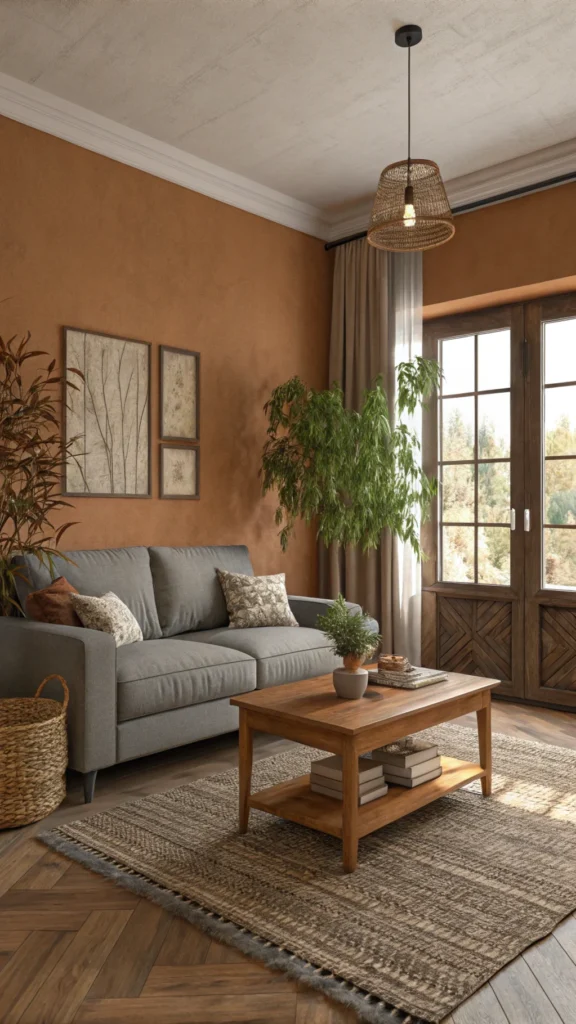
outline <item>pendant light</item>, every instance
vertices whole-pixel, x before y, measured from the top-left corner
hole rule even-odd
[[[395,32],[395,44],[408,49],[408,159],[394,163],[386,167],[381,174],[373,206],[371,221],[367,234],[368,242],[376,248],[400,252],[420,251],[441,245],[451,239],[455,231],[452,214],[438,165],[430,160],[411,158],[411,48],[422,40],[422,29],[415,25],[406,25]]]

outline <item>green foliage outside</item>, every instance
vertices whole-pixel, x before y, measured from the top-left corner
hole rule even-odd
[[[330,390],[318,391],[308,388],[297,376],[276,388],[264,408],[270,422],[262,457],[263,493],[275,488],[279,497],[276,515],[282,549],[286,549],[296,521],[301,518],[307,523],[316,522],[318,535],[325,544],[358,545],[364,550],[378,547],[384,529],[410,544],[420,557],[419,518],[427,514],[437,484],[423,473],[420,464],[420,445],[417,435],[403,419],[410,416],[438,385],[439,369],[435,362],[417,357],[413,362],[400,364],[397,369],[398,395],[394,417],[390,412],[381,377],[365,392],[361,411],[345,409],[343,392],[335,383]]]
[[[333,652],[341,658],[351,654],[360,657],[368,657],[373,654],[380,641],[381,637],[370,630],[367,625],[370,618],[361,612],[352,613],[347,607],[343,596],[339,595],[324,616],[318,616],[317,627],[322,630],[331,642]]]

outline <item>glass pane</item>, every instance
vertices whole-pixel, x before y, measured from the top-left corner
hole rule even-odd
[[[442,399],[442,461],[461,460],[468,460],[474,458],[474,398]]]
[[[564,529],[548,529],[544,528],[544,564],[545,586],[552,587],[561,587],[576,588],[576,530]]]
[[[545,462],[545,522],[554,525],[576,524],[576,460],[555,459]]]
[[[442,468],[442,520],[450,522],[474,522],[474,467],[470,465],[447,465]]]
[[[563,455],[576,454],[576,386],[545,389],[544,393],[545,409],[545,449],[546,455]]]
[[[474,526],[449,526],[443,528],[443,572],[442,577],[444,581],[465,583],[474,582]]]
[[[500,394],[484,395],[478,397],[478,450],[479,458],[493,458],[510,457],[510,394],[505,392]]]
[[[510,462],[505,462],[478,464],[478,522],[510,523]]]
[[[544,379],[546,384],[576,380],[576,318],[566,320],[549,322],[544,324]]]
[[[510,585],[510,529],[503,527],[478,527],[478,583],[494,585]]]
[[[510,387],[510,331],[508,329],[478,335],[478,390],[492,390]]]
[[[442,394],[458,394],[475,391],[474,372],[474,336],[442,340],[441,363],[443,375]]]

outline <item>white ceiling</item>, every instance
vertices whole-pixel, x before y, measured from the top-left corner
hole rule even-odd
[[[413,154],[438,160],[446,180],[576,137],[576,22],[574,0],[0,0],[0,71],[292,197],[325,210],[339,208],[372,193],[382,166],[405,155],[406,52],[394,46],[393,29],[412,20],[423,25],[424,40],[413,53]]]

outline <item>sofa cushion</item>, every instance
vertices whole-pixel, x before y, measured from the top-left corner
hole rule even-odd
[[[156,609],[148,549],[144,547],[128,547],[130,548],[85,550],[65,552],[70,561],[58,557],[54,558],[54,574],[33,555],[22,555],[15,558],[16,564],[22,565],[30,582],[18,580],[16,587],[20,603],[24,606],[28,593],[48,587],[53,576],[64,576],[80,594],[91,596],[101,596],[112,590],[128,607],[138,622],[146,640],[158,638],[162,636]]]
[[[150,561],[156,601],[162,634],[167,637],[193,630],[208,629],[227,626],[229,620],[223,593],[216,574],[216,568],[248,574],[253,573],[247,547],[240,545],[236,546],[192,547],[183,548],[171,547],[150,547]]]
[[[235,695],[256,689],[256,666],[254,660],[243,652],[200,643],[182,643],[178,640],[162,639],[142,642],[117,648],[118,717],[119,722]]]
[[[325,674],[342,665],[342,661],[332,653],[328,640],[321,631],[312,628],[268,627],[234,629],[224,628],[185,634],[179,637],[179,641],[192,641],[196,643],[232,648],[251,656],[257,663],[257,688],[262,688]]]

